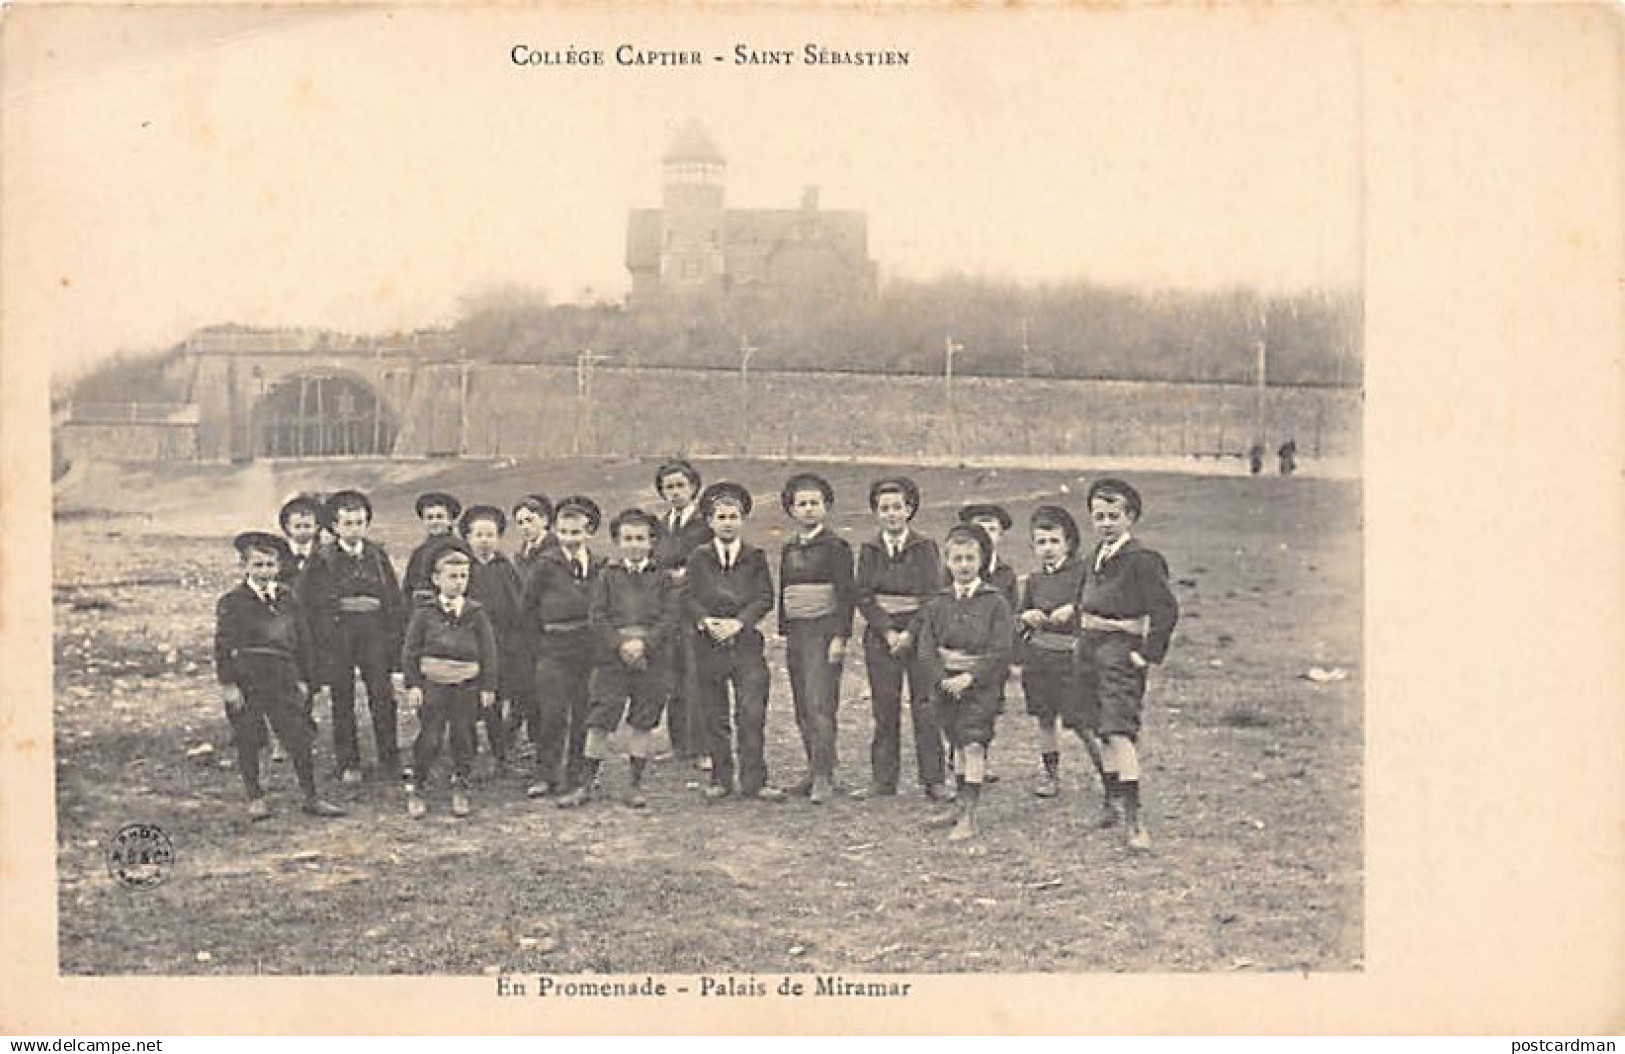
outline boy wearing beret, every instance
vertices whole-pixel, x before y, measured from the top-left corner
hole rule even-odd
[[[415,500],[415,512],[426,529],[426,538],[411,552],[402,581],[402,590],[409,601],[414,603],[433,599],[435,591],[430,578],[429,556],[439,545],[442,540],[450,536],[462,512],[462,505],[454,496],[441,492],[426,492]]]
[[[323,514],[322,506],[312,494],[297,494],[283,504],[278,513],[278,524],[288,544],[289,558],[285,566],[282,581],[292,588],[297,589],[305,571],[317,549]]]
[[[1087,504],[1098,541],[1085,562],[1077,606],[1080,629],[1076,653],[1084,721],[1097,730],[1102,742],[1106,806],[1101,822],[1104,827],[1124,825],[1127,848],[1139,852],[1148,851],[1152,842],[1141,820],[1140,797],[1141,773],[1137,748],[1148,667],[1164,660],[1180,611],[1168,583],[1168,566],[1160,554],[1143,546],[1130,534],[1143,509],[1139,493],[1123,480],[1108,478],[1095,481],[1087,491]]]
[[[1032,545],[1040,567],[1022,581],[1017,609],[1018,627],[1017,657],[1022,665],[1021,677],[1027,712],[1036,720],[1042,772],[1031,789],[1036,796],[1047,798],[1058,794],[1060,756],[1057,728],[1058,722],[1077,734],[1100,772],[1100,756],[1097,742],[1082,715],[1073,657],[1077,643],[1077,600],[1082,583],[1083,565],[1078,555],[1080,531],[1073,517],[1061,506],[1047,505],[1036,507],[1030,518]]]
[[[957,516],[961,523],[972,523],[982,528],[992,542],[991,566],[985,577],[986,582],[1003,595],[1013,611],[1017,610],[1018,577],[1013,567],[1000,559],[998,550],[1003,536],[1013,526],[1013,519],[1003,506],[991,503],[973,503],[961,507]],[[999,713],[1005,713],[1008,684],[1000,687],[999,700]],[[989,766],[984,778],[984,783],[995,783],[998,779]]]
[[[957,804],[951,840],[965,840],[976,835],[976,811],[985,774],[986,752],[993,738],[1001,691],[1007,678],[1014,644],[1014,617],[1005,598],[986,581],[993,551],[990,537],[976,524],[962,523],[951,528],[944,542],[945,561],[952,578],[951,587],[926,604],[919,621],[918,649],[935,701],[941,726],[959,762]]]
[[[399,771],[396,698],[391,675],[399,666],[406,618],[405,603],[390,558],[382,546],[366,537],[373,516],[370,501],[358,491],[343,489],[329,498],[328,517],[337,537],[332,547],[319,548],[306,570],[305,596],[321,653],[319,659],[330,690],[335,758],[340,779],[347,783],[361,782],[361,770],[355,711],[355,676],[358,669],[366,690],[381,774],[392,779]]]
[[[500,673],[494,703],[481,705],[480,716],[498,775],[505,771],[509,742],[506,711],[523,712],[531,695],[532,661],[525,646],[527,638],[523,617],[521,576],[513,564],[497,547],[508,523],[502,509],[488,505],[474,505],[464,511],[457,527],[471,555],[467,596],[480,604],[488,616],[497,640]]]
[[[589,620],[598,651],[589,682],[590,701],[584,750],[586,770],[582,783],[557,803],[561,808],[585,804],[592,796],[601,763],[608,754],[609,740],[624,718],[630,723],[628,805],[639,809],[647,804],[641,788],[645,769],[652,752],[653,734],[669,691],[670,648],[679,616],[675,603],[676,587],[650,556],[659,531],[658,519],[641,509],[627,509],[611,521],[610,530],[620,557],[603,568],[592,584]]]
[[[316,549],[322,514],[320,502],[311,494],[296,494],[283,504],[278,512],[278,523],[285,541],[284,554],[278,581],[297,597],[301,591],[305,569]],[[261,741],[265,744],[272,761],[286,760],[286,750],[280,739],[268,729]],[[305,694],[305,707],[308,715],[314,702],[314,692]]]
[[[476,724],[480,710],[494,706],[501,668],[495,632],[484,606],[467,595],[472,558],[468,550],[454,538],[445,538],[425,556],[437,596],[415,606],[403,643],[402,666],[406,680],[408,705],[419,714],[419,730],[413,749],[413,766],[406,776],[407,813],[415,819],[424,817],[427,808],[420,794],[448,732],[453,763],[451,813],[457,817],[469,816],[468,784],[476,748]]]
[[[769,785],[764,742],[769,683],[762,635],[756,626],[774,607],[774,587],[765,552],[742,541],[743,524],[753,505],[749,491],[737,483],[721,482],[708,486],[699,503],[714,535],[712,542],[696,549],[688,560],[683,609],[688,628],[693,637],[712,760],[711,781],[704,794],[711,801],[733,794],[735,770],[734,729],[737,724],[739,790],[746,797],[764,801],[782,801],[785,792]],[[734,696],[730,715],[729,687]]]
[[[707,518],[699,513],[700,473],[685,459],[664,461],[655,471],[654,486],[665,507],[660,516],[662,532],[654,547],[653,560],[667,572],[678,589],[679,605],[689,556],[699,547],[713,540]],[[672,652],[671,693],[666,706],[665,721],[671,749],[678,758],[695,759],[701,770],[708,770],[711,762],[701,707],[702,695],[696,668],[695,641],[691,634],[679,633]]]
[[[933,707],[931,684],[915,650],[915,623],[924,604],[944,586],[944,570],[936,544],[909,527],[921,504],[917,486],[907,477],[893,477],[876,481],[870,488],[869,503],[879,523],[879,534],[864,541],[858,556],[856,579],[857,608],[865,618],[864,652],[875,724],[871,746],[872,783],[852,793],[855,798],[896,794],[900,771],[900,739],[903,686],[907,679],[919,779],[928,797],[945,802],[953,797],[946,784],[942,738]]]
[[[1017,600],[1018,577],[1013,567],[1000,559],[998,550],[1003,536],[1013,525],[1013,519],[1007,510],[1000,505],[988,503],[967,504],[959,510],[958,518],[961,523],[973,523],[982,528],[992,542],[991,566],[984,580],[1002,595],[1014,611]]]
[[[243,581],[218,599],[214,648],[217,675],[234,738],[251,820],[264,820],[271,814],[260,783],[260,756],[268,723],[289,752],[304,799],[303,811],[319,817],[343,816],[344,811],[322,800],[317,792],[312,755],[314,732],[306,707],[315,664],[311,632],[296,597],[279,579],[284,561],[290,558],[284,541],[274,535],[255,531],[239,534],[233,542],[242,563]]]
[[[841,674],[855,609],[853,554],[847,542],[825,527],[825,520],[835,500],[832,486],[819,475],[804,473],[790,477],[781,493],[781,504],[798,529],[781,549],[779,584],[779,631],[786,639],[786,658],[796,717],[808,760],[808,777],[796,790],[808,795],[813,804],[822,804],[833,791]]]
[[[591,499],[577,495],[561,499],[555,511],[555,531],[560,547],[543,551],[537,561],[523,595],[524,621],[531,651],[535,655],[534,690],[540,720],[531,724],[537,777],[526,793],[534,798],[567,791],[579,783],[583,773],[588,703],[588,682],[595,652],[589,620],[592,584],[602,569],[602,562],[591,553],[587,542],[600,526],[602,513]]]

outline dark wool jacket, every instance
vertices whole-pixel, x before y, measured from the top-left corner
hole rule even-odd
[[[406,632],[401,658],[406,684],[410,687],[422,687],[425,683],[419,660],[430,657],[479,662],[480,671],[474,683],[480,691],[496,691],[500,675],[500,660],[495,633],[487,611],[479,602],[465,597],[461,614],[455,618],[443,609],[438,598],[416,604]]]
[[[574,563],[560,546],[546,549],[537,559],[523,593],[523,605],[525,632],[532,650],[543,649],[554,655],[561,654],[553,649],[562,645],[583,662],[591,658],[589,653],[576,654],[578,633],[547,633],[543,627],[581,622],[580,635],[585,636],[589,617],[592,584],[605,566],[602,559],[589,553],[588,577],[579,580],[575,575]]]
[[[476,558],[469,561],[470,573],[467,596],[478,602],[486,611],[500,642],[508,636],[517,634],[523,628],[522,592],[519,575],[514,566],[504,554],[497,553],[488,561],[483,563]]]
[[[1104,617],[1130,619],[1145,616],[1149,617],[1149,628],[1140,649],[1143,658],[1152,663],[1160,662],[1166,655],[1179,615],[1178,603],[1168,584],[1169,572],[1164,558],[1157,552],[1143,547],[1131,536],[1121,549],[1105,562],[1098,574],[1094,569],[1095,558],[1100,549],[1098,543],[1083,560],[1083,574],[1078,603],[1080,611]]]
[[[511,561],[500,552],[484,563],[476,559],[471,560],[467,597],[476,601],[485,609],[496,635],[502,669],[501,682],[498,689],[507,698],[513,698],[527,687],[531,677],[527,634],[522,605],[522,585],[519,573]]]
[[[687,576],[683,589],[683,612],[689,626],[696,626],[705,617],[736,618],[746,625],[737,638],[742,642],[760,645],[762,637],[756,626],[774,607],[775,595],[771,572],[764,551],[741,541],[735,565],[728,571],[723,570],[714,544],[708,543],[694,549],[687,560]]]
[[[655,540],[652,558],[664,568],[675,569],[684,567],[690,554],[698,547],[712,541],[713,534],[707,520],[696,508],[688,523],[675,532],[671,530],[670,511],[659,514],[663,534]]]
[[[454,535],[448,534],[426,538],[418,544],[411,553],[401,580],[401,588],[409,602],[431,599],[437,594],[432,579],[433,569],[429,561],[430,552]]]
[[[947,648],[982,656],[971,671],[973,688],[1001,689],[1007,679],[1013,651],[1015,630],[1014,616],[1003,595],[983,581],[972,596],[964,600],[957,599],[951,587],[935,596],[922,612],[918,624],[918,657],[929,676],[932,687],[949,675],[938,649]]]
[[[851,634],[857,597],[852,549],[849,544],[826,525],[810,543],[802,543],[798,532],[783,544],[780,556],[778,633],[784,634],[788,627],[784,609],[784,588],[789,585],[827,583],[834,585],[836,611],[817,620],[798,620],[798,625],[815,626],[820,632],[831,632],[835,637],[846,638]]]
[[[527,549],[523,545],[516,551],[512,562],[520,578],[522,593],[540,557],[548,551],[559,549],[561,544],[550,530],[543,539],[533,548]]]
[[[677,603],[677,588],[666,571],[651,559],[643,572],[632,572],[623,562],[606,565],[593,582],[589,610],[589,619],[599,646],[596,662],[607,665],[620,665],[618,651],[622,638],[620,630],[635,626],[645,628],[645,653],[652,658],[673,640],[676,627],[681,616]]]
[[[408,608],[388,554],[382,545],[366,539],[359,558],[352,557],[337,543],[320,549],[307,565],[301,595],[317,644],[319,661],[326,656],[325,642],[335,639],[340,618],[339,601],[347,596],[368,596],[380,601],[379,621],[390,642],[389,655],[397,656],[407,617]]]
[[[291,559],[281,567],[277,580],[291,589],[301,598],[305,597],[304,584],[308,567],[327,546],[315,541],[308,556],[292,555]]]
[[[895,559],[891,558],[879,533],[865,540],[859,552],[855,582],[857,593],[856,604],[871,631],[880,634],[887,630],[909,630],[919,614],[888,615],[879,605],[875,596],[880,593],[916,596],[924,603],[942,588],[947,579],[937,544],[910,528],[901,554]]]
[[[275,601],[267,605],[245,581],[222,595],[217,602],[214,655],[217,677],[221,684],[236,684],[242,687],[245,670],[238,660],[243,649],[278,653],[297,668],[299,679],[308,682],[315,680],[315,659],[312,635],[303,610],[296,597],[286,586],[277,583]]]
[[[1019,579],[1013,567],[1001,559],[994,566],[985,580],[1006,599],[1012,610],[1016,609],[1018,598]]]

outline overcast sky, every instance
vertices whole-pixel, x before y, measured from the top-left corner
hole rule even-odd
[[[865,210],[882,279],[961,271],[1011,279],[1211,287],[1243,282],[1284,289],[1360,282],[1359,65],[1335,13],[1159,11],[826,14],[457,12],[63,11],[43,13],[8,41],[6,148],[12,263],[10,348],[41,350],[69,372],[117,349],[164,345],[211,321],[326,326],[364,331],[450,322],[461,294],[504,283],[540,287],[556,300],[623,293],[626,210],[660,204],[660,154],[685,120],[702,120],[727,158],[730,207],[794,207],[804,185],[818,185],[824,207]],[[907,68],[618,67],[612,53],[618,44],[730,54],[733,48],[892,48],[911,52]],[[516,68],[507,56],[514,45],[605,50],[602,68]]]

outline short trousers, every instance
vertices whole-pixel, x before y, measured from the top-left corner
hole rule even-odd
[[[623,719],[636,731],[649,731],[657,726],[670,692],[670,681],[666,663],[657,660],[644,670],[633,670],[621,664],[594,666],[589,679],[589,706],[586,727],[606,732],[615,732]]]
[[[1124,633],[1101,633],[1087,632],[1080,637],[1077,655],[1077,673],[1082,719],[1086,726],[1103,735],[1124,735],[1133,740],[1140,731],[1147,672],[1132,663],[1128,655],[1141,646],[1139,637]]]

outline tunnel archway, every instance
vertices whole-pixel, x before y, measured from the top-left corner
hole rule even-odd
[[[253,421],[256,456],[293,458],[359,456],[382,456],[392,453],[399,431],[398,419],[368,382],[350,373],[310,372],[288,376],[267,389],[254,406]]]

